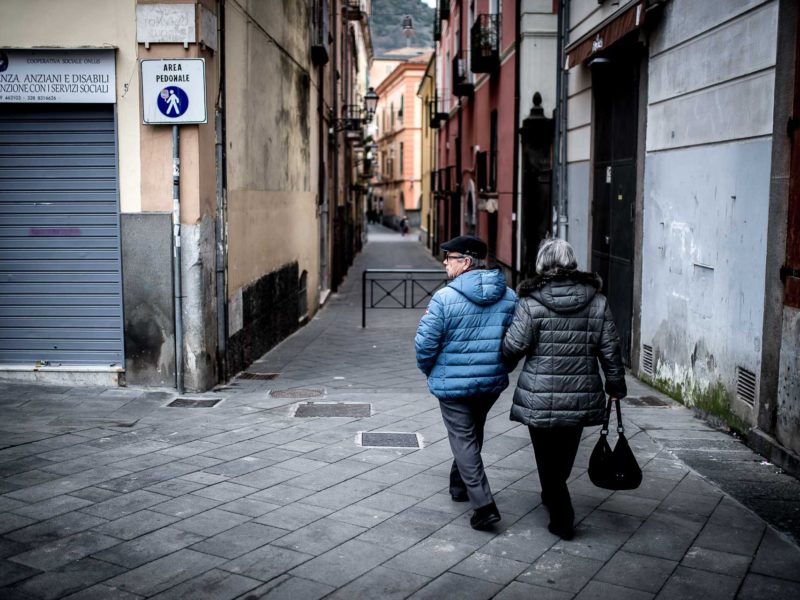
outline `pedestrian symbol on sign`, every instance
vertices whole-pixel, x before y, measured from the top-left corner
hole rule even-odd
[[[160,112],[166,116],[171,118],[178,117],[185,113],[188,108],[189,103],[189,99],[184,90],[177,86],[168,86],[160,91],[157,102],[158,107]]]

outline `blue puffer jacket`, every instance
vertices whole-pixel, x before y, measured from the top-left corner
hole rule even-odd
[[[473,270],[458,276],[444,288],[435,293],[419,325],[415,339],[417,363],[420,370],[428,376],[428,386],[432,394],[441,399],[457,399],[483,394],[498,394],[508,386],[508,375],[502,359],[502,342],[503,336],[513,317],[516,301],[516,294],[508,287],[500,270]]]

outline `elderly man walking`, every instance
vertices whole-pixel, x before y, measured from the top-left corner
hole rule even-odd
[[[474,510],[470,523],[474,529],[486,529],[501,518],[493,498],[481,457],[486,417],[499,395],[509,385],[508,374],[502,358],[502,338],[513,317],[516,301],[515,293],[507,287],[501,270],[485,268],[487,245],[475,236],[459,236],[440,246],[445,252],[444,263],[450,283],[435,293],[419,325],[415,339],[417,365],[427,377],[429,390],[438,400],[454,458],[450,476],[450,493],[453,500],[459,502],[469,500]]]

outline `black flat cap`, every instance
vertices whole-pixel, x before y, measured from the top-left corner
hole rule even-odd
[[[480,259],[486,258],[487,254],[487,244],[477,237],[468,235],[455,237],[451,240],[446,242],[439,247],[444,250],[450,252],[456,252]]]

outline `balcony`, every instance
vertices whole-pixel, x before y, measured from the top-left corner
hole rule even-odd
[[[448,20],[450,17],[450,0],[437,0],[438,16],[440,20]]]
[[[366,12],[363,5],[362,0],[344,0],[343,11],[347,19],[351,21],[359,21],[364,17]]]
[[[473,82],[469,80],[469,74],[466,65],[466,60],[462,53],[456,55],[452,61],[452,84],[453,94],[460,97],[465,96],[470,96],[473,92],[475,87]]]
[[[471,30],[471,55],[470,68],[473,73],[491,73],[500,65],[499,37],[500,27],[500,16],[495,14],[483,14],[478,17]]]
[[[429,101],[428,106],[429,111],[430,127],[433,129],[438,129],[442,122],[448,120],[449,114],[441,109],[441,100],[437,98]]]
[[[348,133],[348,138],[354,137],[349,134],[356,132],[360,135],[362,128],[363,121],[362,118],[362,109],[360,105],[345,105],[343,109],[342,129]]]

